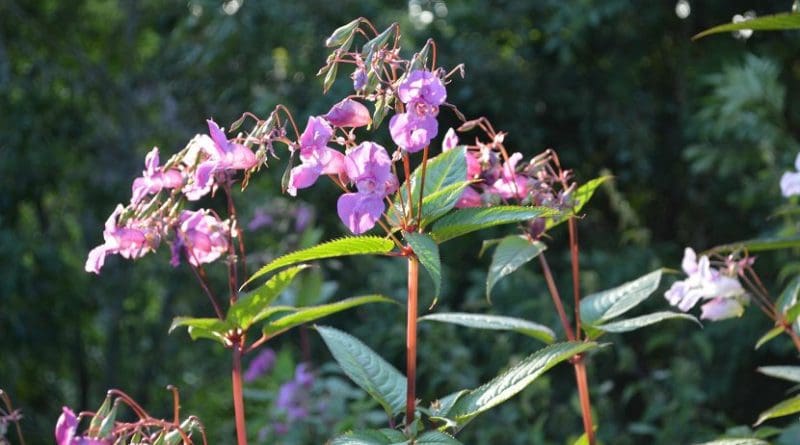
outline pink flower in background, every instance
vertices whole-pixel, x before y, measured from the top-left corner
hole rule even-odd
[[[800,194],[800,152],[795,161],[795,169],[799,171],[791,172],[785,172],[782,176],[780,182],[781,192],[784,197],[788,197]]]
[[[332,125],[338,127],[361,127],[367,125],[371,122],[371,117],[369,111],[363,104],[348,98],[346,98],[333,106],[330,110],[324,117]]]
[[[415,103],[423,103],[428,106],[433,107],[437,107],[445,101],[447,96],[446,90],[442,81],[435,73],[423,70],[415,70],[410,72],[406,78],[398,87],[397,92],[399,99],[406,104]]]
[[[740,317],[744,311],[744,306],[739,300],[730,298],[712,298],[709,302],[702,305],[701,308],[701,319],[707,319],[712,321],[716,321],[729,318]]]
[[[118,204],[114,211],[106,221],[103,234],[105,243],[90,250],[85,266],[87,272],[99,273],[104,264],[105,257],[109,254],[118,254],[127,259],[137,259],[156,249],[161,240],[157,231],[148,228],[145,222],[132,220],[127,222],[127,226],[118,226],[118,219],[124,210],[122,205]]]
[[[57,445],[72,445],[72,441],[75,436],[78,425],[77,417],[71,409],[67,407],[62,407],[62,413],[59,417],[55,429],[55,437]]]
[[[398,182],[391,170],[391,160],[384,147],[372,142],[363,142],[348,153],[344,162],[346,172],[351,181],[355,183],[357,192],[341,195],[337,203],[337,210],[340,218],[347,227],[355,234],[359,234],[373,228],[385,209],[384,198],[396,190]]]
[[[456,208],[479,207],[483,204],[481,196],[475,189],[471,187],[467,187],[463,192],[461,196],[455,205]]]
[[[459,139],[453,128],[449,128],[444,137],[442,143],[442,151],[445,152],[454,149],[459,144]]]
[[[227,251],[229,246],[228,241],[230,228],[228,223],[222,221],[217,217],[206,210],[193,211],[185,210],[180,213],[178,226],[176,230],[176,237],[172,250],[171,265],[176,266],[180,264],[180,252],[184,249],[190,265],[197,266],[215,261]]]
[[[291,195],[295,197],[298,189],[309,187],[315,183],[321,174],[339,175],[345,169],[343,164],[344,154],[326,146],[333,134],[333,130],[324,118],[311,116],[308,121],[306,128],[299,139],[301,164],[293,168],[290,173],[289,185],[287,191]]]
[[[391,137],[396,144],[410,153],[418,152],[428,145],[433,138],[437,135],[438,129],[438,122],[434,116],[427,114],[418,114],[414,111],[410,111],[405,113],[395,114],[390,120],[389,126]]]
[[[243,377],[246,382],[251,382],[270,372],[274,366],[277,358],[273,349],[266,348],[257,355],[250,363]]]
[[[523,199],[527,196],[529,191],[528,182],[528,178],[523,174],[516,171],[516,165],[523,157],[521,153],[514,153],[509,158],[506,163],[502,165],[501,176],[491,184],[491,191],[498,194],[502,199]]]
[[[178,188],[183,185],[183,178],[181,172],[175,169],[171,169],[164,171],[159,165],[159,153],[158,148],[153,148],[147,155],[145,161],[145,168],[142,177],[136,178],[132,185],[132,196],[131,203],[136,204],[144,197],[149,194],[158,194],[163,188],[171,189]]]

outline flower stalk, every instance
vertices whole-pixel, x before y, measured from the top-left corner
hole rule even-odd
[[[407,311],[407,325],[406,340],[407,354],[406,361],[407,383],[406,418],[406,428],[410,427],[414,420],[416,397],[415,385],[416,379],[417,328],[418,300],[418,287],[419,261],[413,254],[408,256],[408,288]]]

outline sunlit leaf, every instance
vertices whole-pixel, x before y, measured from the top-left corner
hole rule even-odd
[[[638,305],[652,294],[658,288],[662,274],[662,270],[657,270],[639,278],[612,289],[593,294],[586,297],[580,302],[580,312],[582,321],[586,324],[591,325],[600,324],[624,313]]]
[[[785,30],[800,29],[800,14],[794,13],[782,13],[778,14],[764,16],[747,20],[742,22],[722,24],[703,31],[692,37],[693,41],[712,34],[748,29],[756,31],[764,31]]]
[[[554,209],[542,207],[510,206],[497,206],[486,208],[471,208],[457,209],[444,216],[433,224],[431,231],[432,238],[439,243],[482,229],[495,226],[526,221],[539,217],[551,216],[560,213]]]
[[[483,314],[461,313],[434,313],[419,318],[420,321],[435,321],[448,323],[468,327],[488,330],[511,331],[532,337],[549,344],[555,340],[555,333],[548,327],[522,319],[504,316]]]
[[[188,332],[193,341],[202,338],[214,340],[226,344],[225,334],[235,326],[225,320],[221,320],[217,318],[204,318],[182,317],[175,317],[169,329],[170,333],[179,327],[184,326],[188,328]]]
[[[769,445],[769,442],[760,439],[752,438],[724,438],[708,442],[701,443],[696,445]]]
[[[327,316],[338,312],[369,303],[393,303],[393,300],[377,295],[370,295],[345,299],[334,303],[308,307],[298,308],[290,314],[283,316],[271,321],[264,326],[263,333],[266,337],[271,337],[295,327]]]
[[[766,366],[757,368],[757,371],[763,374],[773,377],[793,382],[800,383],[800,366]]]
[[[349,432],[335,438],[331,441],[331,445],[396,445],[409,443],[407,439],[400,431],[389,429],[382,429],[380,430],[364,430]]]
[[[490,299],[491,290],[500,279],[510,274],[537,256],[546,249],[546,245],[538,241],[533,241],[523,236],[512,235],[502,239],[495,249],[489,269],[486,286],[486,298]]]
[[[251,325],[268,317],[276,312],[276,308],[269,307],[285,288],[291,284],[299,272],[308,267],[307,265],[300,265],[282,271],[273,276],[263,285],[248,293],[241,296],[237,302],[230,307],[226,319],[233,325],[239,327],[244,330],[248,329]]]
[[[776,326],[768,331],[756,342],[755,349],[759,349],[760,347],[776,337],[781,334],[784,330],[783,326]]]
[[[760,414],[758,419],[754,425],[757,426],[767,420],[790,415],[800,412],[800,395],[799,395],[783,401],[766,410]]]
[[[548,230],[566,221],[573,215],[579,215],[584,206],[587,204],[594,194],[598,187],[608,180],[612,178],[612,176],[603,176],[594,179],[582,185],[574,192],[573,197],[575,203],[571,212],[560,215],[546,221],[546,229]]]

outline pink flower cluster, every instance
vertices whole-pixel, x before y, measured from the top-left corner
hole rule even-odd
[[[405,105],[405,112],[394,115],[391,119],[389,125],[390,133],[394,142],[411,154],[421,150],[438,134],[438,123],[436,119],[439,107],[446,100],[447,94],[443,83],[436,73],[423,70],[415,70],[410,72],[397,88],[397,96]]]
[[[781,190],[784,197],[789,197],[795,195],[800,195],[800,155],[799,153],[795,161],[795,168],[797,171],[784,173],[781,178],[780,183]]]
[[[745,306],[749,301],[749,297],[735,275],[737,267],[729,267],[725,270],[713,268],[708,256],[704,255],[698,260],[695,251],[686,247],[681,267],[688,277],[684,280],[676,281],[664,295],[670,304],[685,312],[690,311],[700,300],[709,300],[701,306],[701,318],[713,321],[742,316]]]
[[[196,266],[216,260],[227,250],[232,228],[228,222],[221,221],[219,217],[205,210],[191,211],[180,211],[181,204],[186,201],[195,201],[217,189],[221,184],[229,182],[233,174],[239,171],[249,171],[257,167],[260,162],[255,154],[245,146],[227,139],[223,130],[212,120],[208,120],[209,135],[197,135],[180,154],[172,157],[165,165],[161,166],[157,147],[147,154],[143,174],[133,181],[131,203],[127,206],[118,205],[106,222],[103,234],[104,243],[90,251],[84,268],[88,272],[99,273],[104,264],[107,255],[117,254],[127,259],[137,259],[157,249],[163,239],[172,239],[172,264],[178,265],[181,251],[185,251],[190,263]],[[162,196],[163,191],[170,191],[166,196]]]

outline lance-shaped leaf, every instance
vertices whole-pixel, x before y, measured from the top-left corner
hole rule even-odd
[[[434,242],[432,238],[426,234],[410,232],[403,232],[404,239],[408,242],[417,257],[432,279],[434,284],[434,299],[438,298],[441,288],[442,274],[441,263],[438,245]]]
[[[243,287],[270,272],[281,268],[303,262],[321,259],[346,256],[372,254],[386,254],[393,249],[394,243],[388,239],[372,236],[358,236],[341,238],[320,244],[309,248],[296,251],[277,258],[261,268],[248,279],[242,286]]]
[[[662,311],[631,318],[594,326],[593,327],[602,331],[614,333],[630,332],[665,320],[674,319],[683,319],[693,321],[702,327],[702,324],[693,316],[688,314],[668,311]]]
[[[364,296],[349,298],[333,303],[308,307],[297,308],[291,313],[280,317],[267,323],[263,329],[263,334],[268,337],[272,337],[302,324],[310,322],[347,309],[370,303],[394,303],[394,301],[385,297],[377,295]]]
[[[270,306],[285,288],[291,284],[299,272],[308,267],[307,265],[300,265],[282,271],[271,277],[264,285],[245,295],[241,296],[237,302],[230,307],[226,319],[233,325],[245,330],[254,324],[268,317],[281,309]]]
[[[756,252],[796,248],[800,247],[800,236],[795,237],[775,238],[768,238],[740,241],[717,246],[702,253],[710,255],[716,253],[722,254],[730,252],[746,250],[751,253]]]
[[[335,47],[341,45],[347,41],[350,36],[354,33],[355,29],[359,24],[362,19],[358,18],[338,28],[327,38],[325,42],[325,46],[329,48]]]
[[[800,412],[800,395],[799,395],[783,401],[766,410],[760,414],[758,419],[754,425],[757,426],[767,420],[790,415]]]
[[[514,396],[525,388],[536,379],[557,364],[566,360],[576,355],[597,347],[595,342],[565,342],[551,345],[532,354],[484,385],[471,391],[458,399],[446,417],[454,419],[460,422],[465,422]]]
[[[773,377],[798,383],[800,383],[800,366],[766,366],[757,368],[757,371],[763,374]]]
[[[488,208],[471,208],[457,209],[438,220],[432,226],[431,235],[434,240],[439,243],[482,229],[495,226],[525,221],[539,217],[553,216],[560,213],[554,209],[542,207],[510,206],[497,206]]]
[[[224,335],[235,326],[226,320],[221,320],[217,318],[204,318],[182,317],[175,317],[169,329],[170,333],[179,327],[184,326],[188,328],[188,332],[193,341],[202,338],[214,340],[227,345],[227,340]]]
[[[461,313],[434,313],[419,318],[420,321],[435,321],[454,324],[467,327],[489,330],[510,331],[516,332],[539,340],[549,344],[555,340],[555,334],[551,329],[546,326],[517,318],[504,316],[483,314]]]
[[[660,269],[612,289],[589,295],[580,302],[580,312],[582,321],[589,325],[597,325],[621,315],[639,304],[647,298],[658,288],[662,274]]]
[[[486,294],[487,300],[490,300],[491,290],[500,279],[510,274],[537,256],[546,249],[546,245],[538,241],[531,241],[527,237],[511,235],[502,239],[495,249],[489,269],[486,286]]]
[[[331,441],[331,445],[383,445],[404,444],[408,443],[408,439],[399,431],[391,429],[382,429],[378,430],[364,430],[349,432],[335,438]]]
[[[557,217],[547,220],[546,225],[546,229],[548,230],[568,220],[573,215],[578,215],[589,200],[591,199],[598,187],[608,180],[612,178],[611,176],[603,176],[594,179],[582,185],[574,192],[573,196],[574,204],[571,212],[557,216]]]
[[[467,187],[477,181],[462,181],[447,186],[437,191],[425,195],[422,204],[422,216],[420,226],[424,228],[454,208]]]
[[[725,438],[719,439],[709,442],[705,442],[696,445],[769,445],[769,442],[760,439],[752,438]]]
[[[348,334],[333,328],[321,326],[316,327],[334,358],[349,378],[374,398],[385,410],[390,417],[405,410],[406,394],[406,378],[399,371],[359,340]]]
[[[800,29],[800,14],[796,13],[782,13],[780,14],[769,15],[747,20],[742,22],[722,24],[703,31],[692,37],[693,41],[712,34],[748,29],[756,31],[766,31],[783,30]]]
[[[784,330],[783,326],[776,326],[768,331],[757,341],[754,349],[758,349],[765,344],[771,340],[775,338],[785,331]]]
[[[417,437],[412,443],[416,445],[461,445],[461,443],[452,436],[446,433],[439,431],[426,431]]]

